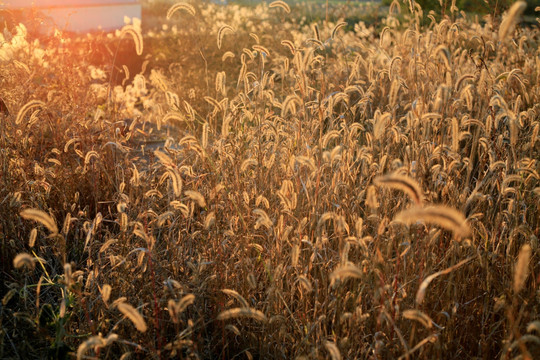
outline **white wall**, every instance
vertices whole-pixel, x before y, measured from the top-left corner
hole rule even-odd
[[[31,11],[36,11],[40,20],[40,24],[26,24],[33,27],[37,25],[41,29],[46,32],[50,31],[55,27],[61,30],[80,32],[84,32],[98,30],[111,30],[121,28],[124,24],[124,16],[141,18],[141,6],[138,0],[0,0],[1,7],[8,9],[19,9],[24,12]]]
[[[137,0],[0,0],[0,4],[4,4],[8,7],[42,7],[61,6],[59,7],[68,6],[94,5],[109,4],[130,4],[141,2]]]

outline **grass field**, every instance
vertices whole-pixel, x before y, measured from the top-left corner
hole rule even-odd
[[[526,27],[518,24],[525,3],[517,2],[501,17],[466,16],[455,10],[430,15],[409,1],[382,8],[372,4],[307,4],[263,3],[253,6],[151,1],[144,4],[144,22],[133,21],[114,35],[73,36],[58,32],[48,38],[29,33],[23,25],[5,27],[0,42],[0,358],[157,359],[540,359],[540,260],[538,253],[540,230],[540,37],[538,23]]]

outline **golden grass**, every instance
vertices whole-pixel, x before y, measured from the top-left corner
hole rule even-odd
[[[50,231],[52,235],[58,234],[58,228],[54,219],[48,214],[43,211],[36,209],[26,209],[20,212],[20,216],[25,219],[35,221],[40,223],[46,227]]]
[[[180,2],[171,6],[167,12],[166,18],[170,20],[173,15],[173,14],[179,10],[183,10],[189,14],[193,16],[195,16],[196,12],[195,8],[190,4],[188,3]]]
[[[271,8],[274,7],[278,7],[283,9],[287,14],[290,13],[291,10],[289,5],[285,2],[280,0],[276,1],[274,1],[269,4],[270,9]]]
[[[519,2],[502,18],[469,19],[452,7],[450,14],[425,14],[415,1],[393,2],[388,14],[365,23],[353,17],[368,14],[368,5],[336,5],[328,9],[279,1],[252,6],[157,2],[152,9],[159,9],[159,27],[150,29],[136,21],[110,37],[64,37],[60,34],[35,42],[24,26],[8,27],[0,36],[0,99],[6,111],[0,112],[0,325],[0,358],[214,358],[382,358],[534,358],[539,356],[538,254],[540,177],[540,59],[538,26],[517,26],[523,5]],[[136,64],[115,56],[116,50],[142,54]]]

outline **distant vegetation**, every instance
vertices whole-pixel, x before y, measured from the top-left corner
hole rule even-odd
[[[415,0],[422,8],[425,11],[433,10],[438,14],[444,13],[449,13],[453,2],[459,10],[481,14],[488,14],[499,15],[510,7],[515,1],[513,0],[453,0]],[[527,6],[525,13],[528,14],[535,14],[535,8],[540,6],[540,0],[526,0]],[[392,0],[382,0],[383,4],[388,5],[392,4]]]

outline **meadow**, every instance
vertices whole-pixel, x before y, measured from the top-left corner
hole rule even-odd
[[[425,11],[415,1],[393,2],[388,8],[371,3],[289,4],[279,1],[254,5],[158,1],[146,1],[143,22],[130,18],[123,29],[108,35],[74,36],[57,31],[47,36],[35,34],[23,25],[5,23],[0,46],[0,358],[159,359],[540,359],[540,215],[540,24],[519,24],[526,3],[518,1],[502,14],[465,14],[448,2],[445,14]]]

